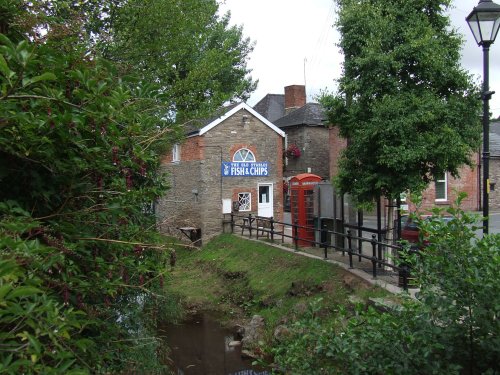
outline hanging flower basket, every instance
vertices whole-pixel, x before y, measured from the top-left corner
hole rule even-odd
[[[296,144],[290,144],[287,148],[285,152],[286,156],[290,158],[297,158],[301,156],[301,152],[299,148]]]

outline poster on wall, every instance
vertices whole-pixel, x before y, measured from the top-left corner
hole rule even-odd
[[[264,177],[269,175],[269,162],[223,162],[221,168],[221,172],[223,177]]]

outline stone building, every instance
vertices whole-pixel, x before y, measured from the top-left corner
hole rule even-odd
[[[278,94],[268,94],[254,106],[254,109],[286,133],[286,137],[283,150],[286,154],[287,149],[296,146],[300,153],[298,157],[289,156],[285,158],[284,175],[286,179],[301,173],[312,173],[318,175],[324,179],[329,179],[330,167],[330,140],[329,131],[321,105],[317,103],[306,103],[306,90],[304,85],[292,85],[284,87],[284,95]]]
[[[166,195],[159,200],[156,209],[160,231],[166,233],[178,232],[180,227],[185,234],[195,234],[204,241],[222,231],[223,214],[238,209],[240,213],[271,217],[281,221],[283,213],[283,179],[282,175],[283,165],[282,153],[284,132],[246,104],[241,103],[223,109],[223,115],[205,122],[200,128],[192,127],[187,132],[185,141],[173,147],[172,151],[166,154],[162,160],[162,168],[169,176],[170,188]]]

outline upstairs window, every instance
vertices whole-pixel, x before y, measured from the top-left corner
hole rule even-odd
[[[447,176],[445,172],[443,175],[439,176],[436,177],[435,184],[435,192],[436,192],[435,196],[435,200],[438,201],[447,201]]]
[[[253,153],[249,150],[245,148],[242,148],[235,152],[234,156],[233,157],[233,162],[256,162],[255,157]]]
[[[172,154],[172,162],[178,162],[180,161],[180,157],[181,153],[180,146],[179,144],[175,144],[173,145]]]

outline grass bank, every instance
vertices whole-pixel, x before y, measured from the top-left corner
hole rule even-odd
[[[351,300],[365,301],[370,297],[385,297],[388,293],[384,290],[373,286],[335,265],[319,260],[305,257],[273,247],[265,243],[248,240],[228,234],[217,237],[201,249],[179,249],[177,253],[177,263],[170,275],[170,279],[167,285],[170,293],[179,297],[188,312],[207,310],[220,312],[222,321],[234,323],[256,314],[264,317],[269,336],[277,325],[292,321],[304,313],[309,303],[321,297],[321,308],[325,310],[334,309],[339,305],[349,305]]]

